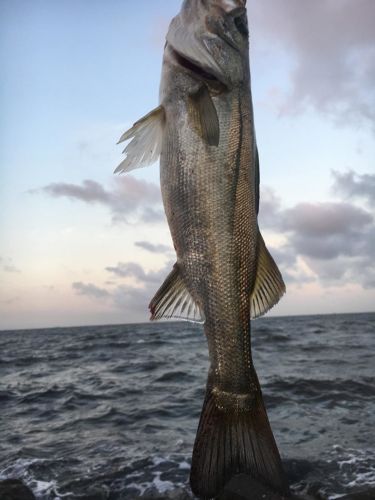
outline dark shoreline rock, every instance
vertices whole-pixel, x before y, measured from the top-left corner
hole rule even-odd
[[[292,493],[290,497],[286,497],[274,492],[264,485],[245,474],[239,474],[231,479],[226,485],[221,493],[215,500],[320,500],[321,497],[306,495],[296,495]],[[0,500],[36,500],[35,496],[28,486],[18,479],[8,479],[0,481]],[[191,497],[187,492],[181,489],[177,489],[166,493],[161,493],[156,490],[146,492],[137,498],[148,500],[187,500]],[[337,498],[337,500],[375,500],[375,486],[366,490],[350,493]],[[90,495],[83,498],[95,498]]]
[[[221,493],[216,500],[314,500],[314,498],[306,496],[303,497],[292,494],[288,497],[276,492],[250,476],[245,474],[238,474],[231,479],[226,485]]]
[[[227,483],[222,492],[215,500],[321,500],[322,496],[318,494],[308,494],[298,495],[291,493],[290,497],[286,497],[273,491],[262,483],[256,480],[250,476],[245,474],[240,474],[235,476]],[[350,493],[336,498],[338,500],[375,500],[375,487],[370,487],[366,490]]]
[[[33,493],[21,480],[17,479],[8,479],[0,481],[0,500],[36,500]]]
[[[350,493],[336,499],[337,500],[374,500],[375,498],[375,487],[372,487],[367,490],[355,492],[356,493]]]

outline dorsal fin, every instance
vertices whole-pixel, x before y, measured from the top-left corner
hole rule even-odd
[[[250,314],[251,318],[255,318],[264,314],[277,303],[286,290],[282,276],[275,262],[266,247],[262,236],[258,229],[258,258],[257,273],[253,291],[250,297]]]
[[[123,134],[118,142],[118,144],[127,140],[132,139],[123,151],[126,155],[126,157],[115,170],[114,173],[118,173],[127,172],[137,168],[145,167],[157,161],[160,155],[161,150],[165,118],[164,108],[160,105],[135,123],[132,127]]]
[[[168,276],[151,301],[149,307],[151,314],[151,320],[157,320],[163,318],[171,318],[182,319],[195,322],[204,322],[204,316],[198,305],[194,301],[185,284],[181,276],[177,262]]]

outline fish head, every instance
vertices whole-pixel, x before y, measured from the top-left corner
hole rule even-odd
[[[177,54],[181,61],[185,61],[187,67],[191,67],[192,71],[196,70],[198,77],[201,69],[202,76],[214,78],[229,88],[244,81],[248,76],[248,51],[249,47],[246,5],[246,0],[184,0],[180,13],[171,22],[167,35],[167,43]]]

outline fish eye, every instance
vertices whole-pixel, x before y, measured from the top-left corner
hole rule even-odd
[[[242,35],[247,36],[248,36],[249,32],[248,30],[247,19],[246,13],[242,15],[234,18],[234,22],[237,28],[237,29]]]

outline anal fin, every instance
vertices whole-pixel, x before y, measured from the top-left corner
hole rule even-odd
[[[282,276],[274,260],[266,247],[261,233],[258,230],[258,258],[257,273],[253,291],[250,297],[250,315],[252,319],[263,315],[277,303],[285,292],[286,290]]]
[[[130,171],[134,169],[147,166],[157,161],[160,155],[161,150],[165,118],[164,108],[160,105],[135,123],[132,127],[123,134],[118,142],[118,144],[127,140],[132,139],[123,151],[126,155],[126,157],[115,170],[114,173],[121,173]]]
[[[164,318],[171,318],[182,319],[195,322],[204,322],[204,316],[200,308],[196,303],[187,289],[179,270],[178,264],[175,264],[172,270],[151,301],[149,307],[151,314],[151,320],[156,320]]]

